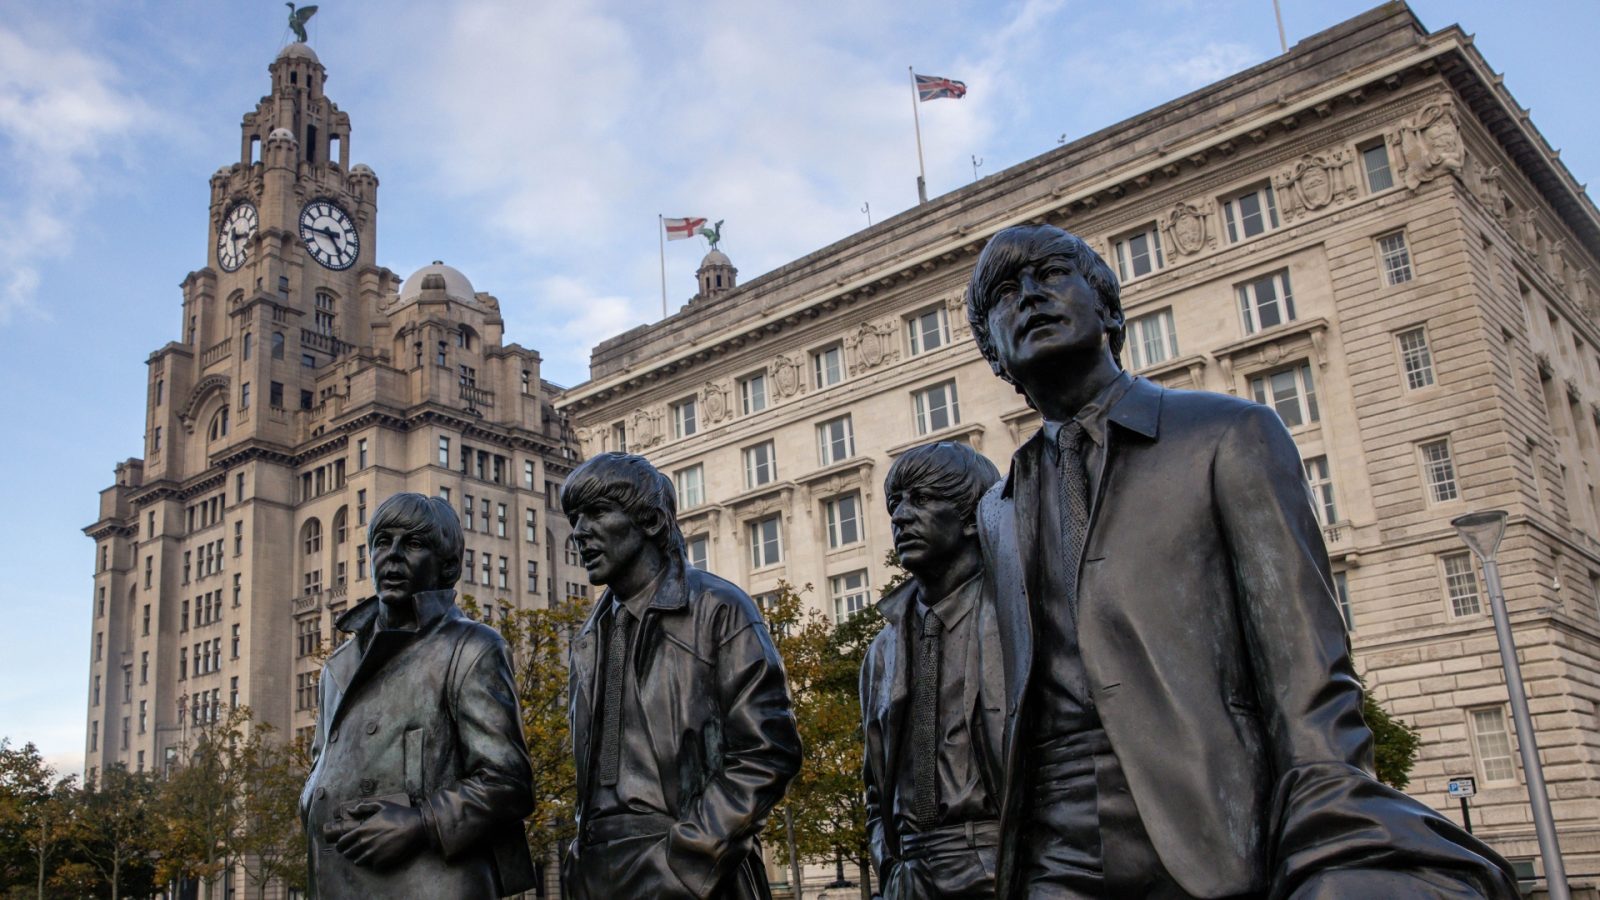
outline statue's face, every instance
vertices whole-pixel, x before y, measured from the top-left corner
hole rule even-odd
[[[611,585],[625,572],[638,563],[647,545],[648,535],[625,511],[610,500],[600,499],[568,518],[573,527],[572,538],[577,544],[591,584]]]
[[[964,520],[957,498],[950,498],[920,487],[913,486],[897,490],[887,498],[895,550],[902,565],[915,575],[924,576],[938,570],[939,566],[953,564],[966,544],[975,539],[975,525]]]
[[[1069,261],[1060,257],[1049,257],[1022,266],[998,286],[996,301],[986,317],[1001,367],[1013,378],[1025,382],[1065,354],[1081,353],[1103,345],[1112,317],[1090,285]]]
[[[381,529],[369,538],[373,568],[374,581],[380,601],[389,603],[407,600],[420,592],[435,589],[440,581],[441,561],[431,545],[420,535],[408,532],[407,527],[396,525]]]

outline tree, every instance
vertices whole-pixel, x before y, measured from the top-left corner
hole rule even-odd
[[[162,786],[158,809],[160,857],[157,870],[161,880],[194,879],[206,885],[207,896],[215,896],[216,880],[238,863],[243,852],[239,841],[243,823],[242,757],[246,731],[252,717],[248,707],[234,707],[222,721],[198,725],[193,743],[180,745],[177,765]]]
[[[47,881],[53,870],[52,863],[67,846],[66,840],[76,786],[75,777],[57,779],[55,770],[44,762],[36,746],[30,742],[19,748],[12,748],[8,739],[0,739],[0,890],[32,883],[38,897],[43,898]]]
[[[575,833],[576,775],[568,715],[568,647],[589,614],[590,604],[561,601],[549,609],[515,609],[504,612],[495,624],[510,649],[524,733],[531,765],[534,807],[525,825],[528,844],[536,866],[540,867],[567,846]],[[463,596],[462,609],[476,618],[480,612],[473,596]]]
[[[264,900],[268,883],[278,880],[284,887],[304,891],[306,887],[305,838],[298,810],[299,796],[309,772],[308,748],[301,742],[281,742],[270,725],[260,723],[252,729],[237,758],[240,814],[237,842],[246,877],[258,890],[258,896]]]
[[[798,591],[786,582],[780,582],[775,603],[766,612],[786,669],[805,754],[804,764],[770,821],[765,841],[787,859],[784,810],[791,812],[797,855],[803,859],[822,859],[835,856],[847,857],[857,862],[862,898],[870,898],[870,853],[867,838],[865,801],[861,778],[864,749],[859,692],[859,671],[868,646],[883,624],[877,609],[868,608],[835,627],[815,609],[802,613],[802,593],[811,590],[810,584]]]
[[[1380,781],[1397,789],[1404,789],[1409,783],[1409,773],[1415,762],[1421,743],[1420,733],[1406,723],[1392,717],[1380,706],[1370,693],[1363,689],[1362,714],[1374,737],[1375,772]]]
[[[126,894],[148,894],[152,886],[151,856],[154,850],[152,835],[156,798],[156,780],[147,772],[129,772],[121,763],[104,768],[98,779],[90,778],[76,795],[68,834],[76,851],[75,860],[62,866],[54,882],[77,893],[98,893],[105,889],[114,900]]]

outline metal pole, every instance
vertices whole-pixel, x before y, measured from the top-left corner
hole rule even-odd
[[[920,117],[918,107],[918,95],[913,67],[908,66],[908,74],[910,78],[911,96],[913,107],[919,167],[919,175],[917,181],[919,203],[927,203],[927,197],[922,143],[920,135]]]
[[[1470,814],[1469,805],[1469,801],[1467,797],[1462,797],[1460,801],[1464,828],[1468,834],[1473,834],[1473,829]]]
[[[1273,5],[1275,14],[1282,52],[1286,53],[1288,49],[1279,0],[1273,0]]]
[[[1493,559],[1482,558],[1495,628],[1506,679],[1538,842],[1543,860],[1548,893],[1551,900],[1570,900],[1570,893],[1555,831],[1535,735],[1500,580],[1497,563]]]
[[[658,213],[658,241],[660,252],[661,292],[663,319],[667,317],[667,299],[664,262],[664,216]]]
[[[785,804],[784,813],[785,826],[787,834],[788,854],[790,858],[791,876],[791,897],[795,900],[802,900],[801,877],[801,871],[797,856],[791,810]]]

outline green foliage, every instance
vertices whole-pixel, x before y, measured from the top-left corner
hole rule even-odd
[[[186,878],[213,883],[242,856],[240,837],[244,823],[244,785],[242,760],[251,713],[247,708],[235,708],[220,722],[200,724],[192,729],[193,739],[179,745],[178,762],[161,789],[158,807],[158,877],[163,881]]]
[[[120,764],[103,769],[98,779],[90,778],[74,798],[69,834],[75,850],[74,858],[59,870],[51,882],[71,893],[105,895],[115,900],[125,895],[144,896],[152,891],[156,877],[150,861],[158,846],[160,820],[157,779],[149,772],[130,772]]]
[[[287,887],[302,891],[307,889],[306,845],[298,807],[299,794],[309,774],[308,748],[300,741],[286,743],[279,740],[270,725],[260,724],[252,728],[235,761],[240,789],[240,820],[236,840],[248,881],[256,886],[259,897],[264,898],[268,884],[275,881]]]
[[[14,749],[8,739],[0,739],[0,891],[28,886],[33,893],[40,896],[57,859],[68,849],[66,832],[70,824],[71,795],[77,790],[74,777],[57,779],[55,771],[45,762],[34,744],[29,743]]]
[[[1374,734],[1375,771],[1379,780],[1397,789],[1404,789],[1409,783],[1409,774],[1415,762],[1421,742],[1419,732],[1406,723],[1392,717],[1378,704],[1371,694],[1363,690],[1362,714],[1367,724]]]
[[[879,589],[880,599],[886,597],[903,583],[912,577],[903,567],[894,549],[890,549],[885,555],[884,563],[891,573],[890,577],[886,581]]]
[[[869,854],[864,797],[861,778],[864,747],[859,692],[859,671],[868,646],[883,624],[877,608],[869,608],[835,627],[818,610],[803,611],[802,595],[812,589],[809,584],[800,589],[780,581],[776,602],[767,609],[768,621],[785,664],[805,753],[804,765],[769,822],[763,842],[787,862],[788,852],[783,812],[786,807],[792,814],[796,853],[803,860],[829,859],[840,853],[856,861],[863,871]]]

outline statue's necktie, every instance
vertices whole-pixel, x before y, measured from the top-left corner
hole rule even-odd
[[[619,602],[615,607],[606,653],[602,738],[599,761],[599,780],[602,785],[613,786],[618,783],[622,702],[629,632],[632,616]]]
[[[936,825],[938,808],[937,786],[939,677],[942,637],[942,619],[930,608],[924,614],[918,649],[916,681],[913,686],[913,710],[911,751],[914,758],[913,815],[920,827],[928,828]]]
[[[1086,467],[1083,453],[1086,437],[1084,427],[1074,419],[1062,425],[1058,433],[1061,530],[1063,541],[1063,567],[1066,597],[1072,618],[1075,624],[1078,616],[1078,577],[1087,531],[1089,512],[1089,493]]]

